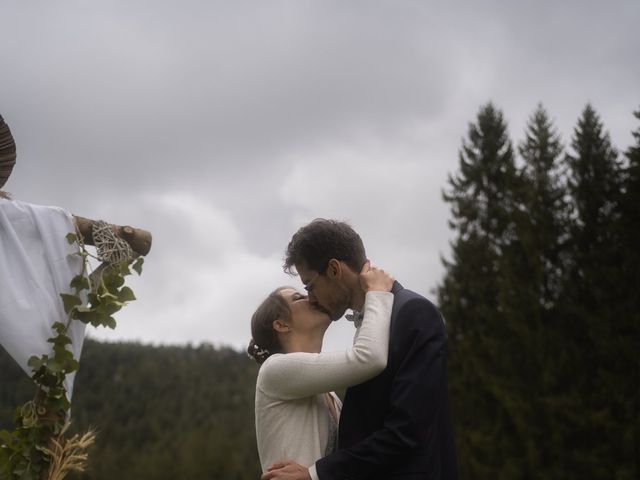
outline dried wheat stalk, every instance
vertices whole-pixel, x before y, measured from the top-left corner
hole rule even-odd
[[[47,476],[47,480],[63,480],[69,472],[74,471],[83,472],[85,468],[88,457],[87,449],[95,442],[95,432],[90,430],[81,436],[77,434],[67,440],[64,436],[71,423],[67,422],[58,436],[51,439],[50,449],[44,448],[43,450],[50,456],[51,460]]]

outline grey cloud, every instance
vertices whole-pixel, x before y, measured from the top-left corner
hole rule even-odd
[[[265,270],[279,267],[279,259],[293,230],[315,216],[349,217],[362,232],[373,255],[425,294],[441,275],[438,256],[448,252],[447,207],[439,198],[448,172],[456,169],[460,140],[481,104],[492,99],[509,120],[514,140],[520,139],[527,117],[540,100],[546,105],[568,143],[574,123],[588,100],[598,109],[617,146],[626,148],[636,125],[630,112],[640,106],[639,38],[635,26],[640,4],[634,0],[610,3],[577,1],[559,2],[456,1],[447,3],[409,0],[360,2],[295,0],[283,1],[92,1],[61,2],[11,2],[2,6],[0,107],[17,140],[19,160],[5,188],[21,200],[61,206],[82,215],[150,228],[156,239],[140,289],[146,292],[165,292],[169,310],[189,297],[188,278],[180,291],[169,278],[194,271],[216,283],[219,301],[189,314],[195,323],[199,315],[233,315],[238,307],[228,302],[254,273],[247,258],[259,265],[259,281],[276,282]],[[177,216],[166,204],[149,202],[167,195],[210,206],[231,224]],[[365,177],[376,183],[390,180],[393,200],[368,210],[363,191],[352,186]],[[134,335],[153,325],[154,309],[132,306],[143,325]],[[247,332],[219,332],[221,341],[240,342]],[[257,303],[263,291],[256,282],[245,300],[249,306]],[[402,175],[412,172],[411,188],[402,186]],[[171,323],[158,328],[170,341]],[[198,326],[194,326],[189,338],[198,338]],[[222,275],[234,276],[225,286]],[[375,175],[361,173],[376,168]]]

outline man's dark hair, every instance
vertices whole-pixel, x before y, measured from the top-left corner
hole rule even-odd
[[[293,236],[287,248],[283,267],[285,272],[292,274],[295,264],[304,263],[306,267],[321,274],[324,274],[330,260],[335,259],[345,262],[354,272],[359,272],[366,261],[366,255],[363,243],[360,237],[349,224],[339,221],[317,218],[310,223],[300,228]]]

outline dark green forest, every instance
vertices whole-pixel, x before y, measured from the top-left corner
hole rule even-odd
[[[443,259],[446,272],[436,289],[435,298],[444,315],[449,336],[448,375],[461,479],[640,479],[640,110],[629,115],[636,122],[632,145],[616,148],[596,110],[587,104],[569,135],[562,137],[542,104],[533,111],[520,141],[512,141],[504,114],[491,103],[481,107],[462,140],[457,167],[443,187],[443,199],[450,205],[453,240]],[[154,347],[131,343],[103,344],[88,340],[85,345],[71,410],[75,430],[82,431],[93,425],[98,431],[98,442],[91,452],[89,472],[82,479],[254,479],[259,477],[253,414],[254,383],[258,367],[241,352],[208,346]],[[12,408],[33,396],[33,387],[4,352],[0,352],[0,428],[11,427]]]
[[[531,116],[522,140],[515,145],[509,137],[507,124],[501,111],[489,103],[480,109],[475,122],[471,123],[459,154],[459,170],[450,177],[443,198],[451,205],[451,226],[456,234],[445,262],[446,272],[436,294],[446,322],[449,338],[449,378],[461,479],[640,479],[640,241],[640,121],[633,134],[634,144],[621,153],[614,146],[597,112],[588,104],[582,112],[566,147],[544,107],[539,106]]]
[[[257,365],[244,354],[227,348],[199,347],[155,347],[132,343],[104,343],[88,340],[84,344],[81,366],[75,381],[72,408],[73,430],[83,432],[92,427],[97,430],[97,441],[90,451],[89,468],[86,475],[73,477],[93,480],[134,479],[160,480],[165,479],[222,479],[239,480],[259,478],[260,468],[255,442],[253,405]],[[29,378],[2,349],[0,357],[0,429],[10,427],[14,407],[33,397],[34,389]]]

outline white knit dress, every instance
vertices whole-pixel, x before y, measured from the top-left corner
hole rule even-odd
[[[297,352],[286,354],[275,354],[268,358],[261,367],[257,378],[255,402],[255,413],[257,445],[263,471],[279,460],[293,460],[304,466],[313,466],[316,460],[327,454],[327,446],[335,445],[337,426],[330,413],[324,393],[359,384],[382,372],[386,366],[387,360],[391,310],[393,302],[393,294],[386,292],[367,292],[365,301],[362,324],[357,328],[353,346],[345,351],[314,353]],[[336,395],[332,394],[339,415],[340,403]]]

